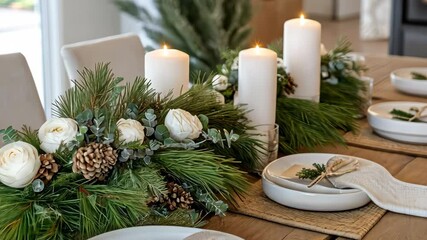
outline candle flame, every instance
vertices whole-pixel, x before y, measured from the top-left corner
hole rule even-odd
[[[164,44],[163,47],[163,51],[164,55],[167,55],[168,51],[167,52],[168,48],[166,44]]]
[[[260,48],[258,44],[256,44],[256,49],[259,49]]]
[[[301,13],[300,18],[300,23],[303,24],[305,23],[305,18],[304,14]]]

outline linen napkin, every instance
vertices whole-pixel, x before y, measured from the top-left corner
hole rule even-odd
[[[184,238],[184,240],[235,240],[242,239],[232,235],[214,231],[201,231]]]
[[[414,184],[403,182],[395,178],[382,166],[374,162],[358,158],[360,166],[358,170],[339,176],[328,178],[335,187],[340,188],[345,188],[347,187],[360,189],[367,193],[371,200],[380,207],[393,212],[423,217],[427,217],[427,186]]]

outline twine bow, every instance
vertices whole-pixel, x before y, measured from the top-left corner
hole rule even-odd
[[[411,122],[417,119],[419,119],[423,116],[420,115],[427,109],[427,105],[425,106],[424,106],[420,108],[415,107],[411,107],[410,110],[415,112],[415,115],[408,120],[409,121]]]
[[[328,160],[326,167],[326,171],[313,180],[307,187],[310,188],[319,182],[326,177],[338,176],[355,171],[359,168],[359,163],[357,159],[346,159],[342,157],[336,156]]]

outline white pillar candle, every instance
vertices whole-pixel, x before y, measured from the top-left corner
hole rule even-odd
[[[273,51],[265,48],[261,48],[257,47],[240,51],[239,56],[238,84],[239,104],[244,104],[248,110],[252,110],[247,115],[248,119],[252,122],[253,125],[269,124],[273,127],[275,123],[277,84],[277,54]]]
[[[307,19],[306,20],[302,14],[301,18],[292,19],[285,22],[284,27],[284,62],[287,72],[289,72],[298,86],[295,91],[292,97],[297,98],[311,100],[319,103],[320,93],[320,48],[321,26],[319,22],[313,20]]]
[[[168,49],[165,45],[164,48],[152,51],[145,54],[145,78],[151,81],[151,86],[164,97],[172,90],[173,92],[172,98],[175,98],[188,90],[189,80],[189,55],[181,51],[174,49]]]

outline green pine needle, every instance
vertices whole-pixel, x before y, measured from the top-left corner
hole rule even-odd
[[[198,213],[193,210],[186,210],[180,208],[166,215],[163,215],[154,211],[151,212],[147,217],[142,220],[141,225],[166,225],[190,227],[201,227],[207,223],[203,220],[204,216],[200,212]]]
[[[176,150],[168,149],[155,155],[154,161],[164,167],[165,170],[170,174],[190,186],[201,188],[214,198],[216,198],[215,194],[217,193],[229,201],[234,202],[234,192],[238,195],[243,194],[248,185],[248,183],[243,172],[233,165],[238,163],[232,159],[223,158],[215,154],[211,151],[201,150]]]
[[[329,144],[346,144],[339,129],[346,130],[354,130],[358,128],[353,117],[352,111],[346,108],[323,103],[318,104],[310,101],[283,97],[279,97],[277,103],[277,108],[281,110],[276,112],[276,120],[279,125],[280,137],[280,148],[283,153],[296,153],[300,148],[313,149],[318,146],[323,146]]]
[[[201,70],[205,72],[209,72],[217,66],[221,61],[221,51],[228,48],[236,49],[246,47],[251,31],[249,24],[252,16],[252,7],[250,1],[244,0],[235,0],[231,1],[219,0],[200,0],[196,1],[180,0],[155,0],[154,5],[160,16],[156,16],[150,13],[149,8],[144,4],[139,5],[134,0],[114,0],[120,9],[134,17],[143,23],[143,29],[155,45],[147,48],[157,49],[160,44],[165,42],[176,48],[189,54],[191,58],[190,62],[192,71]]]
[[[408,121],[414,117],[415,115],[411,113],[398,109],[393,109],[390,113],[394,119],[396,119],[404,121]],[[420,118],[415,118],[410,122],[427,122],[419,119]]]
[[[423,73],[415,72],[411,72],[411,75],[412,79],[419,80],[427,80],[427,75],[421,74]]]
[[[319,176],[323,173],[326,172],[326,168],[325,164],[312,163],[314,164],[312,164],[314,168],[315,169],[309,168],[302,168],[296,175],[301,179],[308,179],[313,180]]]

